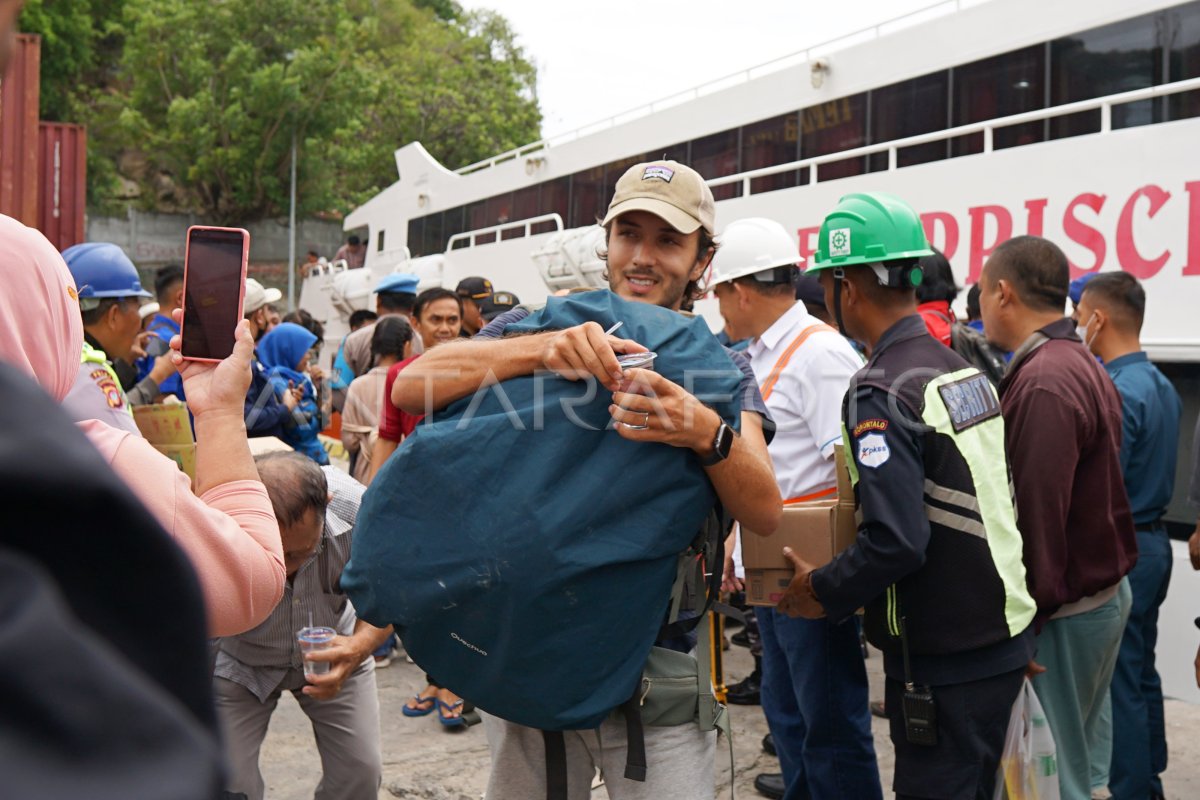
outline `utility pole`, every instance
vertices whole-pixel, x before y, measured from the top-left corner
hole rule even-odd
[[[296,278],[296,220],[297,168],[297,156],[296,133],[293,128],[291,151],[289,221],[288,264],[288,312],[294,311],[296,307],[295,282]]]

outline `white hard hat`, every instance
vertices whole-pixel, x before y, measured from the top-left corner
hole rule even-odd
[[[745,218],[730,223],[719,236],[720,246],[713,258],[710,286],[780,267],[795,266],[803,262],[796,243],[779,222],[765,218]]]

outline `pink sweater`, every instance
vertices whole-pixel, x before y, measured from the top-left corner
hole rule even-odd
[[[215,487],[199,498],[192,493],[187,475],[143,439],[93,420],[77,423],[117,473],[188,556],[199,577],[205,599],[211,637],[231,635],[250,630],[268,617],[283,595],[285,576],[282,547],[276,518],[264,486],[256,481],[235,481]]]

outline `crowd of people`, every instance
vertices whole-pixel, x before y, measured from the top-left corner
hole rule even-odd
[[[0,603],[6,620],[34,614],[43,646],[8,674],[26,702],[0,713],[39,752],[19,763],[2,756],[17,796],[40,796],[52,784],[85,796],[140,796],[152,780],[162,797],[264,797],[258,754],[278,698],[290,692],[312,722],[323,769],[318,798],[376,798],[382,767],[375,672],[401,653],[389,619],[363,620],[344,581],[370,488],[397,478],[387,466],[430,419],[487,386],[546,372],[597,387],[611,431],[634,447],[667,446],[688,454],[723,521],[727,562],[707,565],[735,597],[744,588],[738,536],[772,535],[788,508],[836,494],[835,448],[842,443],[855,489],[857,540],[823,565],[785,548],[795,576],[774,607],[754,607],[745,634],[755,653],[756,673],[730,691],[731,702],[761,705],[781,769],[754,782],[765,797],[870,799],[883,795],[872,732],[862,637],[884,654],[886,716],[896,757],[891,787],[898,798],[992,798],[1014,704],[1030,681],[1054,735],[1060,797],[1080,800],[1105,787],[1117,799],[1162,797],[1167,748],[1154,644],[1173,559],[1163,517],[1174,490],[1181,398],[1139,345],[1147,295],[1135,276],[1105,271],[1073,286],[1064,252],[1042,236],[1014,236],[991,253],[960,322],[952,308],[959,292],[947,259],[928,245],[919,217],[902,199],[884,193],[848,194],[825,218],[812,260],[802,264],[791,236],[775,221],[750,217],[717,227],[712,192],[692,168],[668,160],[632,166],[619,180],[603,223],[609,288],[615,303],[638,302],[673,312],[663,327],[683,326],[694,301],[711,291],[725,321],[720,352],[735,369],[735,414],[723,414],[658,369],[621,364],[646,347],[597,321],[537,329],[542,302],[528,305],[479,276],[419,292],[417,275],[391,274],[375,287],[375,311],[356,311],[327,373],[317,366],[323,323],[302,310],[279,316],[280,293],[248,278],[234,354],[216,365],[180,356],[184,270],[161,267],[149,292],[119,246],[92,242],[56,252],[38,232],[0,216],[0,389],[18,408],[4,419],[11,505],[30,528],[2,537]],[[401,710],[458,731],[481,719],[492,755],[487,800],[585,799],[598,769],[612,798],[713,798],[719,713],[642,726],[614,713],[595,728],[549,733],[488,712],[489,698],[459,696],[453,676],[433,674]],[[187,404],[197,449],[194,480],[142,438],[133,409],[171,401]],[[66,692],[54,666],[89,664],[100,692]],[[349,470],[332,465],[322,436],[337,412]],[[77,771],[50,757],[71,741],[95,750]],[[302,653],[297,630],[331,628],[331,647]],[[251,457],[250,437],[276,436],[292,450]],[[638,612],[665,628],[675,592]],[[76,522],[80,505],[103,519],[105,548],[96,550],[95,525]],[[353,236],[338,257],[359,268],[366,251]],[[53,471],[20,459],[32,452],[54,454]],[[695,636],[658,642],[687,656]],[[443,508],[445,526],[480,509]],[[1193,464],[1191,502],[1200,503],[1200,464]],[[1200,526],[1190,546],[1200,570]]]

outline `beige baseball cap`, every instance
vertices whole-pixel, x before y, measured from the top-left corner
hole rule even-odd
[[[249,314],[265,306],[279,301],[282,297],[280,290],[273,288],[264,288],[261,283],[252,278],[247,278],[245,288],[243,307],[243,315]]]
[[[681,233],[689,234],[702,227],[710,236],[715,235],[715,202],[711,191],[698,172],[687,166],[671,160],[638,163],[627,170],[616,184],[612,200],[602,224],[607,225],[623,213],[639,210],[651,213],[661,218]]]

